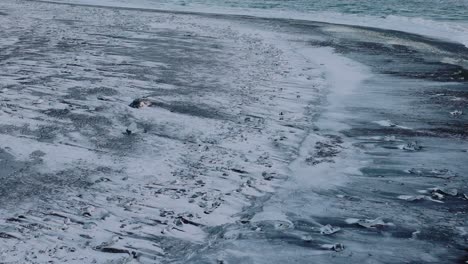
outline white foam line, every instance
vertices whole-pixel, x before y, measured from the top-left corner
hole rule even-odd
[[[370,75],[365,67],[351,60],[335,54],[331,48],[317,48],[315,49],[308,49],[306,55],[308,57],[313,58],[314,62],[323,66],[330,92],[328,96],[328,105],[323,116],[319,122],[321,129],[335,131],[339,131],[343,121],[347,118],[340,113],[340,106],[347,96],[359,89],[359,85]],[[289,168],[292,172],[296,181],[297,181],[303,186],[311,185],[317,188],[326,188],[339,185],[347,181],[346,176],[336,173],[337,169],[344,171],[349,174],[354,174],[358,173],[359,164],[355,164],[355,160],[347,156],[354,150],[350,146],[347,151],[344,151],[340,161],[336,163],[341,165],[319,164],[312,167],[304,163],[311,149],[314,149],[315,143],[325,139],[321,136],[314,133],[308,135],[301,146],[299,156],[295,161],[290,164]],[[328,112],[334,113],[330,116]]]

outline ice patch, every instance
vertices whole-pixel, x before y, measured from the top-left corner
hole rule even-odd
[[[380,228],[390,226],[394,226],[394,224],[389,222],[385,222],[382,218],[371,219],[361,219],[353,218],[349,218],[345,220],[346,223],[352,225],[358,225],[367,228]]]
[[[401,126],[396,124],[389,120],[380,120],[378,121],[373,121],[373,123],[377,124],[383,127],[393,127],[397,128],[410,130],[411,128],[405,126]]]

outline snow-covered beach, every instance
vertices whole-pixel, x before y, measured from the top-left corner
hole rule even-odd
[[[463,263],[466,259],[468,192],[466,173],[468,168],[467,117],[468,50],[464,45],[404,32],[293,19],[118,7],[7,0],[0,4],[0,181],[0,263]]]

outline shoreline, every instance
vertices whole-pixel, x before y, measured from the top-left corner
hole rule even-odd
[[[155,8],[150,5],[146,5],[130,4],[121,2],[121,0],[105,0],[103,5],[97,5],[91,1],[81,0],[77,3],[67,2],[68,0],[53,0],[49,1],[43,0],[35,0],[33,1],[65,5],[123,9],[150,12],[173,13],[181,14],[196,15],[219,17],[228,16],[244,18],[265,19],[290,20],[296,20],[303,22],[321,23],[335,25],[349,26],[357,28],[372,29],[386,31],[403,32],[408,34],[426,37],[435,41],[448,42],[448,41],[462,45],[465,49],[468,48],[468,39],[461,37],[468,29],[468,23],[462,23],[462,21],[444,21],[432,20],[427,18],[411,17],[403,17],[392,15],[381,17],[372,16],[366,17],[331,12],[327,13],[316,12],[310,13],[294,12],[290,13],[284,10],[258,10],[247,8],[236,9],[207,7],[202,5],[197,7],[184,8],[183,6],[171,5],[160,8]]]
[[[205,18],[197,14],[149,13],[132,10],[61,5],[36,2],[11,2],[5,4],[8,17],[3,17],[2,70],[0,139],[3,185],[0,198],[15,207],[26,196],[25,208],[2,208],[0,250],[0,261],[16,263],[43,263],[47,261],[110,263],[262,263],[315,260],[330,263],[374,261],[385,263],[412,261],[428,263],[450,263],[465,258],[464,251],[467,184],[464,161],[468,148],[466,139],[456,137],[466,121],[466,115],[452,116],[453,111],[467,112],[468,96],[458,92],[466,86],[464,65],[443,63],[441,58],[468,57],[462,46],[399,32],[321,23],[260,19],[216,15]],[[448,134],[434,132],[432,137],[424,137],[425,132],[447,130]]]

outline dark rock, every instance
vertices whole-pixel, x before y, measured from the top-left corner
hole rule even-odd
[[[152,105],[152,102],[149,100],[145,98],[138,98],[140,99],[135,99],[129,106],[133,108],[139,108],[148,107]]]

